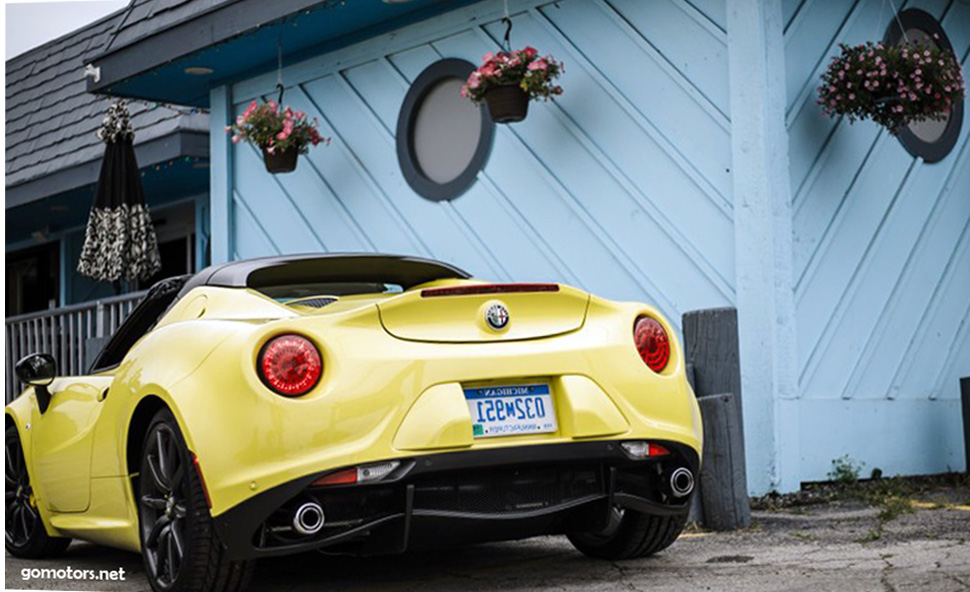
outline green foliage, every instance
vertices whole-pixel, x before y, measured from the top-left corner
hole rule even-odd
[[[910,501],[900,497],[890,496],[882,499],[882,508],[878,515],[879,520],[883,522],[887,522],[895,519],[904,514],[914,513],[914,509]]]
[[[865,464],[861,462],[857,464],[847,454],[832,461],[832,470],[828,473],[828,477],[834,482],[842,484],[853,484],[858,481],[861,471]]]

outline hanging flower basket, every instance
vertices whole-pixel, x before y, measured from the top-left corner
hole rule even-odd
[[[317,129],[318,123],[316,119],[308,120],[305,112],[293,110],[289,107],[283,108],[275,101],[271,100],[264,103],[253,101],[237,119],[234,124],[226,127],[226,131],[233,134],[232,139],[234,143],[245,142],[252,143],[261,149],[267,171],[273,174],[292,172],[296,167],[299,154],[307,154],[310,148],[321,143],[329,144],[331,138],[322,138]]]
[[[894,135],[903,127],[918,121],[944,119],[954,103],[963,100],[965,93],[965,83],[959,65],[951,51],[921,42],[894,45],[866,43],[854,46],[840,44],[841,55],[833,57],[828,69],[823,73],[818,92],[818,103],[826,114],[832,117],[845,116],[851,121],[870,119],[883,126]]]
[[[563,93],[563,87],[553,84],[563,71],[563,65],[549,56],[541,56],[533,47],[527,47],[522,50],[485,55],[481,66],[469,75],[461,93],[475,104],[486,103],[493,120],[498,123],[509,123],[523,120],[526,116],[529,100],[547,100]]]

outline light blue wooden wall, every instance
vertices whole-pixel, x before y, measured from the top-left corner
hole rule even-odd
[[[547,280],[571,284],[611,298],[654,302],[677,324],[683,311],[733,302],[733,240],[726,58],[723,8],[695,6],[683,0],[570,0],[563,2],[515,2],[513,43],[530,44],[565,61],[564,94],[557,102],[533,104],[526,122],[498,128],[490,159],[470,191],[450,203],[432,203],[415,194],[404,181],[396,158],[394,134],[399,110],[411,81],[428,65],[443,57],[461,57],[477,63],[483,53],[495,51],[504,29],[499,23],[502,3],[497,0],[476,5],[380,39],[284,70],[286,102],[321,119],[321,133],[334,138],[331,146],[314,149],[293,174],[272,177],[263,171],[259,155],[251,146],[235,146],[232,153],[232,258],[310,251],[379,251],[429,256],[458,264],[480,277],[498,281]],[[255,96],[271,92],[276,80],[271,76],[236,85],[231,95],[236,114]]]
[[[309,251],[378,251],[429,256],[461,265],[481,278],[499,281],[546,280],[571,284],[610,298],[652,302],[677,324],[683,311],[736,303],[735,244],[732,140],[726,3],[722,0],[516,0],[512,44],[528,43],[566,62],[565,93],[556,103],[533,104],[526,122],[498,127],[491,158],[470,191],[450,203],[430,203],[411,191],[398,169],[394,134],[398,112],[410,82],[428,65],[445,56],[475,61],[498,46],[502,1],[489,0],[284,69],[287,102],[319,118],[332,146],[315,148],[290,175],[269,176],[252,146],[229,146],[220,126],[254,99],[272,95],[275,72],[213,91],[213,261]],[[793,204],[791,261],[795,314],[787,320],[797,332],[797,388],[793,399],[777,400],[778,418],[750,421],[749,446],[774,446],[773,455],[796,460],[769,483],[786,490],[826,476],[832,459],[844,454],[890,473],[923,473],[963,468],[956,378],[970,373],[970,160],[967,123],[957,149],[946,160],[929,166],[909,156],[894,139],[869,122],[851,126],[824,118],[814,104],[815,81],[839,43],[881,38],[891,14],[887,0],[780,0],[784,32],[785,83],[786,113]],[[913,4],[941,17],[965,65],[970,44],[970,0],[929,0]],[[742,371],[748,379],[766,370],[747,364]],[[769,478],[761,474],[753,491],[761,494]]]
[[[841,42],[853,44],[883,36],[892,10],[883,0],[805,1],[787,1],[785,41],[794,243],[793,252],[800,399],[797,428],[802,480],[823,479],[831,468],[831,460],[844,454],[890,473],[923,473],[964,469],[960,417],[958,377],[970,375],[970,125],[966,120],[957,146],[945,160],[930,165],[908,154],[894,137],[872,123],[835,122],[823,116],[814,103],[818,77]],[[970,3],[966,0],[922,0],[902,5],[921,8],[940,19],[966,71],[970,46]]]

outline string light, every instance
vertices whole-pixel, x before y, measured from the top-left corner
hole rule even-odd
[[[172,159],[142,168],[140,171],[140,176],[145,177],[147,173],[161,171],[168,169],[180,164],[186,164],[191,165],[194,167],[196,163],[203,162],[208,162],[208,158],[203,157],[184,156],[176,159]]]
[[[166,109],[180,115],[209,114],[209,109],[198,107],[188,107],[165,102],[153,101],[149,101],[138,99],[126,98],[125,100],[130,104],[138,104],[145,107],[144,111],[150,111],[158,109]],[[107,96],[104,101],[111,102],[117,100],[116,97]]]

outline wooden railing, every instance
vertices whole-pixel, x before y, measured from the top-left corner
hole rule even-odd
[[[5,398],[7,403],[20,394],[24,387],[14,374],[14,366],[18,360],[31,353],[50,353],[57,361],[59,375],[68,376],[86,373],[86,348],[91,338],[106,338],[112,334],[147,292],[143,291],[54,309],[10,317],[5,320],[6,348],[6,385]]]

